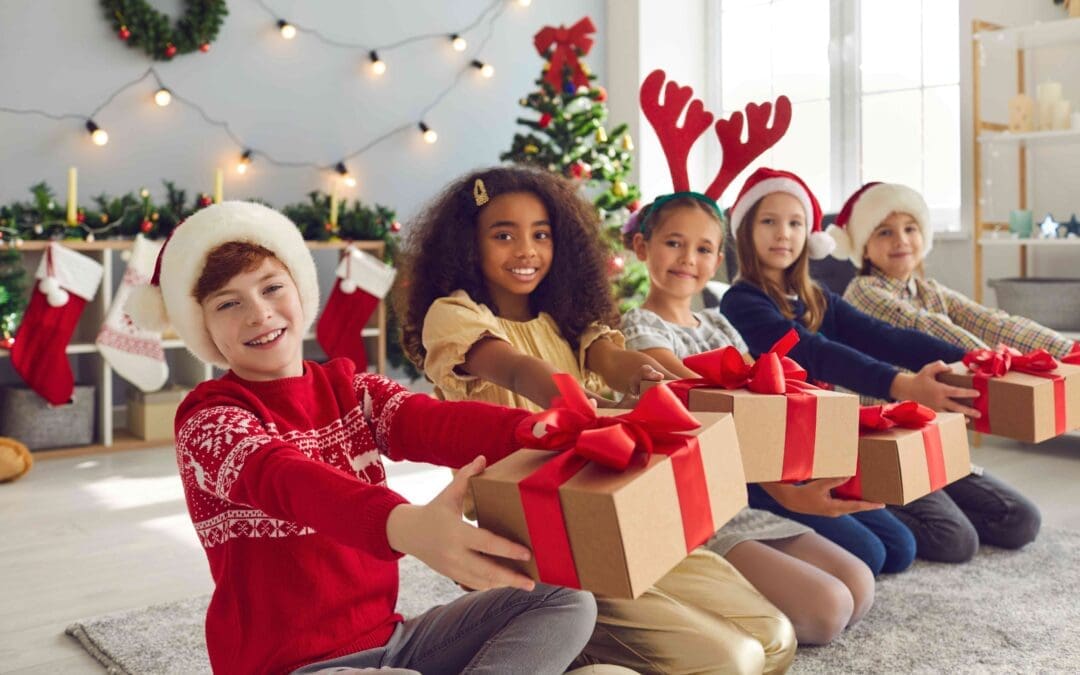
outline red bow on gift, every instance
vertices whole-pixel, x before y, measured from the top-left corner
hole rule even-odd
[[[1055,432],[1059,435],[1066,431],[1066,420],[1064,378],[1054,373],[1059,363],[1044,349],[1036,349],[1025,354],[1001,343],[995,350],[981,349],[970,351],[961,359],[973,374],[973,386],[980,393],[974,402],[974,406],[980,413],[980,417],[973,422],[976,431],[990,433],[990,421],[988,385],[989,378],[1001,377],[1011,370],[1053,380],[1054,386],[1055,416]]]
[[[928,424],[937,418],[935,411],[914,401],[909,400],[890,404],[860,407],[859,422],[861,434],[887,430],[898,426],[911,429],[921,429],[927,466],[930,491],[934,491],[944,486],[947,480],[940,430],[936,425]],[[854,477],[832,490],[835,497],[846,499],[862,499],[861,472],[861,458]]]
[[[526,417],[517,428],[517,439],[525,447],[553,450],[561,453],[519,483],[519,491],[535,559],[542,581],[580,589],[557,489],[592,461],[617,470],[626,470],[636,450],[642,450],[645,462],[654,451],[668,455],[672,461],[688,552],[702,543],[715,532],[700,450],[696,437],[678,434],[701,427],[665,384],[645,391],[635,409],[627,413],[610,417],[599,417],[574,377],[560,372],[552,377],[561,395],[554,400],[552,408]]]
[[[1080,365],[1080,342],[1074,342],[1073,346],[1069,354],[1062,357],[1061,362],[1073,365]]]
[[[867,406],[860,407],[859,418],[860,430],[882,431],[898,426],[914,429],[920,428],[927,423],[936,419],[936,413],[933,409],[909,400],[890,404]]]
[[[550,57],[550,67],[545,76],[549,83],[557,90],[561,90],[564,64],[569,66],[572,80],[576,86],[588,86],[589,80],[578,58],[588,53],[594,41],[590,36],[597,29],[589,17],[584,17],[568,29],[562,25],[557,28],[549,26],[542,29],[534,36],[534,45],[541,56],[548,56],[548,50],[553,47]]]
[[[758,394],[783,395],[787,397],[786,429],[783,466],[781,480],[787,482],[806,480],[812,476],[816,433],[817,399],[810,392],[819,388],[806,382],[808,372],[786,355],[799,341],[798,331],[792,329],[750,365],[745,362],[740,352],[734,347],[727,347],[684,358],[683,364],[703,377],[675,381],[669,385],[685,405],[689,406],[689,391],[696,388],[721,387],[729,390],[743,388]]]

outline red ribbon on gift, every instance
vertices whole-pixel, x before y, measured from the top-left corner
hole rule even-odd
[[[976,431],[989,433],[990,429],[988,384],[990,379],[1000,377],[1011,371],[1021,372],[1053,381],[1054,390],[1055,428],[1056,435],[1064,434],[1067,426],[1065,402],[1065,384],[1064,377],[1055,373],[1058,363],[1049,352],[1043,349],[1037,349],[1024,354],[1009,346],[1002,344],[993,350],[981,349],[970,351],[963,358],[963,363],[973,372],[973,385],[979,394],[973,405],[980,413],[980,417],[973,422]]]
[[[611,417],[599,417],[573,376],[561,373],[552,377],[562,396],[554,399],[552,408],[525,418],[518,427],[517,439],[525,447],[552,450],[561,452],[519,483],[519,492],[532,547],[541,581],[573,588],[580,587],[557,489],[592,461],[618,471],[626,470],[638,449],[646,463],[653,452],[667,455],[671,458],[688,552],[705,542],[715,531],[698,438],[678,433],[700,428],[699,424],[665,385],[650,388],[631,412]]]
[[[1070,353],[1061,358],[1061,362],[1073,365],[1080,365],[1080,342],[1074,342],[1073,346]]]
[[[589,86],[589,80],[578,57],[587,54],[591,48],[594,40],[589,36],[597,30],[590,17],[584,17],[568,29],[563,24],[557,28],[548,26],[540,30],[534,37],[534,45],[541,56],[547,56],[549,49],[553,48],[550,55],[550,66],[545,76],[546,80],[558,91],[562,90],[563,65],[569,65],[571,78],[576,86]]]
[[[781,480],[787,482],[806,480],[812,476],[816,433],[817,397],[809,392],[819,388],[806,382],[807,372],[796,362],[786,356],[799,340],[797,331],[792,329],[752,363],[747,363],[735,347],[726,347],[687,357],[683,361],[684,365],[699,374],[700,378],[678,380],[669,384],[685,406],[689,406],[689,391],[696,388],[719,387],[729,390],[743,388],[758,394],[786,395],[787,403],[784,457]]]
[[[923,440],[931,492],[939,489],[947,483],[946,472],[940,430],[937,425],[929,424],[936,419],[935,411],[914,401],[905,401],[891,404],[860,407],[859,423],[861,436],[871,432],[886,430],[898,426],[911,429],[920,429]],[[834,496],[850,499],[862,499],[861,464],[851,479],[833,490]]]

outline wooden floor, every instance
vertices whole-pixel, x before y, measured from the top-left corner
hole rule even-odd
[[[185,598],[211,590],[207,564],[186,514],[172,447],[57,459],[40,458],[32,472],[21,480],[0,487],[0,673],[99,673],[103,671],[63,630],[72,621],[114,611]],[[1075,497],[1080,478],[1080,436],[1074,435],[1033,447],[990,438],[972,452],[977,461],[1030,496],[1043,508],[1044,526],[1080,529],[1080,502]],[[426,501],[449,480],[447,470],[400,463],[389,469],[391,485],[413,500]]]

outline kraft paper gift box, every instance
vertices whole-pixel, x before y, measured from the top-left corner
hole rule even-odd
[[[995,350],[976,350],[965,356],[962,362],[950,364],[950,371],[937,376],[939,380],[951,385],[978,390],[981,396],[967,403],[981,412],[983,417],[972,421],[972,428],[976,431],[1033,443],[1038,443],[1080,427],[1080,365],[1059,362],[1042,349],[1027,354],[1005,347],[999,347]]]
[[[732,346],[684,358],[688,368],[702,375],[701,379],[676,381],[670,384],[691,412],[728,412],[734,417],[746,480],[751,483],[783,481],[794,482],[817,478],[852,476],[856,470],[858,451],[858,396],[813,387],[805,382],[806,371],[784,355],[798,340],[793,330],[757,360],[750,362]]]
[[[531,548],[531,561],[510,563],[538,581],[587,590],[606,597],[636,598],[655,583],[748,503],[734,423],[729,414],[689,415],[670,391],[662,387],[646,394],[632,413],[593,409],[585,398],[567,390],[579,386],[571,378],[560,386],[567,406],[585,419],[584,426],[609,423],[611,418],[629,418],[638,428],[629,430],[630,459],[624,470],[574,456],[576,452],[590,454],[592,430],[583,431],[565,452],[523,448],[470,479],[479,526]],[[652,434],[660,426],[668,429],[652,436],[653,453],[642,452],[642,427]],[[600,433],[620,436],[627,430],[607,425]],[[559,407],[537,415],[558,417]],[[658,413],[649,421],[649,408]]]
[[[939,413],[911,401],[901,403],[864,407],[859,416],[870,423],[860,428],[858,471],[851,480],[833,490],[834,496],[893,505],[904,505],[965,477],[970,474],[970,455],[965,417],[957,413]]]
[[[153,392],[143,392],[132,386],[128,395],[128,428],[132,434],[144,440],[172,440],[174,436],[174,422],[178,406],[189,392],[188,389],[176,387]]]

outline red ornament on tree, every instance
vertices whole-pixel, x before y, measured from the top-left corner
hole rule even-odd
[[[579,161],[575,162],[569,167],[571,176],[577,179],[587,179],[591,177],[591,168],[586,163]]]
[[[200,208],[209,206],[212,204],[212,200],[209,196],[205,194],[201,194],[198,199],[198,205]]]
[[[144,219],[140,225],[140,229],[142,233],[147,234],[153,229],[153,223],[148,219]]]
[[[396,233],[400,232],[402,226],[400,222],[395,220],[391,223],[390,228],[390,232]]]
[[[640,201],[636,199],[627,206],[631,213],[633,213],[639,210],[640,206]]]
[[[599,102],[604,102],[607,98],[607,94],[606,89],[602,86],[597,86],[595,89],[595,99]]]
[[[86,218],[85,212],[80,208],[77,212],[76,218],[77,222],[81,224],[85,222]]]
[[[171,43],[167,43],[164,52],[165,56],[170,59],[176,55],[177,49],[175,45]]]
[[[125,41],[129,39],[131,35],[130,31],[126,25],[122,25],[118,32],[118,36],[120,40]]]
[[[550,124],[552,120],[552,115],[548,113],[543,113],[540,118],[538,123],[541,128],[547,128]]]
[[[622,256],[615,255],[609,260],[608,271],[610,276],[614,276],[620,274],[624,269],[625,265],[625,261]]]
[[[210,50],[210,44],[208,43],[204,43],[200,45],[199,50],[204,53],[208,53]]]

